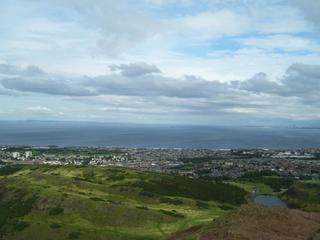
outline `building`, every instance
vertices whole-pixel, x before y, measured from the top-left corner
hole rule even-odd
[[[12,156],[14,159],[19,159],[20,157],[20,153],[18,152],[14,152],[13,151]]]
[[[25,154],[25,158],[28,159],[32,157],[33,156],[32,151],[26,151]]]

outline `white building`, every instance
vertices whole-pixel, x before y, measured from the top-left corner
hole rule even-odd
[[[20,158],[20,153],[18,152],[13,152],[12,155],[13,158],[18,159]]]
[[[25,158],[28,159],[32,157],[33,156],[32,151],[26,151],[25,154]]]

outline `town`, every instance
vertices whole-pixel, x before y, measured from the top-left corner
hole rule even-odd
[[[320,177],[320,149],[306,149],[294,150],[272,149],[248,149],[244,150],[234,149],[222,149],[218,150],[210,149],[164,149],[160,148],[152,149],[122,148],[100,148],[78,147],[64,147],[64,148],[52,146],[44,147],[27,147],[2,146],[0,149],[0,164],[37,164],[60,165],[99,166],[105,167],[110,166],[123,167],[146,171],[169,173],[181,175],[196,178],[202,177],[223,178],[237,178],[249,172],[271,172],[283,176],[318,178]]]

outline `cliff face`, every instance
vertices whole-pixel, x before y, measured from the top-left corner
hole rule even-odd
[[[320,240],[320,213],[314,213],[304,212],[300,210],[272,208],[270,208],[254,205],[246,205],[235,211],[231,212],[224,217],[207,226],[200,226],[191,228],[177,233],[171,236],[170,240],[188,240],[192,239],[209,240],[291,240]]]

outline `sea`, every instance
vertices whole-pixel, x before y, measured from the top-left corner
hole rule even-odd
[[[258,148],[269,149],[286,149],[315,148],[320,147],[320,128],[275,127],[251,126],[192,126],[172,125],[128,124],[95,123],[91,122],[65,122],[43,121],[0,121],[0,145],[13,145],[44,146],[53,145],[63,147],[71,146],[106,147],[141,148],[194,148],[217,149],[254,149]]]

